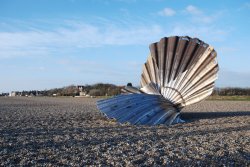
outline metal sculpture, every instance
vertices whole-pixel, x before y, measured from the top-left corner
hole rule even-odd
[[[218,66],[216,59],[217,54],[213,47],[196,38],[191,38],[187,36],[175,36],[162,38],[159,42],[150,45],[150,54],[146,62],[143,66],[143,69],[141,77],[141,87],[140,89],[130,86],[125,87],[124,90],[127,94],[120,95],[112,98],[98,101],[97,105],[100,111],[109,118],[115,118],[118,122],[123,123],[128,122],[132,124],[151,125],[163,124],[170,125],[176,123],[184,122],[180,117],[180,112],[182,108],[188,105],[199,102],[209,96],[212,92],[214,87],[214,83],[217,78]]]

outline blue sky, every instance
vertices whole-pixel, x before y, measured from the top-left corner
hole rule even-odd
[[[0,0],[0,92],[15,90],[47,89],[75,84],[91,84],[99,82],[110,83],[121,85],[131,82],[135,85],[139,85],[142,66],[149,53],[148,44],[157,41],[164,36],[185,35],[192,37],[198,37],[214,47],[218,54],[218,59],[220,67],[219,78],[215,85],[219,87],[233,86],[242,87],[250,87],[250,57],[248,49],[250,48],[250,2],[241,0],[235,1],[194,1],[178,0],[174,1],[154,0],[91,0],[87,1],[73,0]]]

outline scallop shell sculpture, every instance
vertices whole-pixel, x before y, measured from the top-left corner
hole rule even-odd
[[[126,87],[122,90],[126,93],[112,98],[98,101],[97,105],[100,111],[109,118],[115,118],[118,122],[123,123],[128,122],[137,125],[156,125],[161,124],[170,125],[176,123],[184,122],[180,117],[180,112],[182,108],[188,105],[199,102],[209,96],[213,91],[215,80],[217,79],[218,65],[216,58],[217,54],[213,47],[196,38],[191,38],[187,36],[174,36],[162,38],[160,41],[150,45],[150,53],[146,62],[143,66],[141,78],[141,87],[140,89],[130,86]]]

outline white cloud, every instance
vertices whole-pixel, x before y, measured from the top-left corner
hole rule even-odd
[[[215,22],[223,13],[225,11],[219,11],[214,13],[210,15],[208,15],[202,11],[202,10],[197,7],[192,5],[189,5],[185,8],[184,13],[185,13],[189,15],[190,16],[188,16],[191,21],[195,23],[207,24],[211,24]]]
[[[68,51],[74,49],[84,48],[89,47],[99,47],[107,45],[147,45],[154,39],[160,38],[163,33],[161,26],[157,25],[145,26],[147,25],[135,25],[131,26],[128,24],[123,27],[116,25],[112,24],[94,25],[81,22],[77,21],[72,21],[64,25],[53,30],[35,30],[8,32],[0,32],[0,58],[6,58],[20,56],[37,56],[50,55],[56,52]]]
[[[192,19],[194,22],[201,23],[209,24],[213,22],[215,19],[214,17],[210,16],[202,16],[198,17],[193,17]]]
[[[188,5],[185,10],[187,12],[191,14],[198,15],[196,14],[200,14],[203,12],[201,10],[196,7],[192,5]]]
[[[196,37],[201,39],[207,42],[216,42],[225,40],[227,36],[230,32],[230,29],[224,30],[225,29],[220,29],[215,26],[202,25],[184,24],[178,24],[174,26],[173,26],[171,34],[173,34],[181,36],[185,36],[187,35],[191,37]]]
[[[172,16],[176,14],[176,11],[170,8],[164,8],[162,11],[158,12],[159,15],[164,16]]]

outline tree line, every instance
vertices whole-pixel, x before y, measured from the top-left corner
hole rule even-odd
[[[121,94],[121,88],[122,90],[123,86],[117,86],[113,84],[96,83],[98,84],[88,85],[84,85],[83,87],[83,91],[87,94],[91,96],[113,96]],[[212,96],[250,96],[250,88],[242,88],[232,87],[229,87],[225,88],[215,88],[213,91]],[[51,95],[56,94],[59,96],[75,96],[79,95],[79,89],[76,87],[78,86],[70,85],[72,86],[67,86],[62,88],[58,88],[45,91],[44,92],[43,94],[46,96],[53,96]]]
[[[121,88],[122,90],[123,86],[117,86],[113,84],[109,84],[99,83],[98,84],[90,85],[85,85],[83,89],[85,92],[91,96],[112,96],[121,94]]]
[[[28,91],[16,92],[17,97],[18,96],[79,96],[81,91],[84,95],[91,96],[113,96],[121,94],[121,90],[124,86],[118,86],[113,84],[97,83],[98,84],[89,85],[85,85],[81,86],[82,89],[80,90],[78,86],[74,85],[71,85],[60,88],[56,88],[52,89],[39,91],[35,90]],[[228,87],[226,88],[215,88],[213,91],[212,96],[250,96],[250,88],[238,88]],[[7,95],[2,93],[0,96],[3,95],[1,96]]]
[[[55,88],[47,90],[43,90],[39,91],[35,90],[26,91],[16,92],[16,96],[79,96],[81,91],[76,85],[71,85],[60,88]],[[121,94],[121,89],[124,87],[120,86],[117,86],[113,84],[112,84],[96,83],[98,84],[80,86],[82,87],[82,91],[85,95],[94,96],[113,96]]]
[[[215,88],[213,91],[212,95],[217,96],[215,95],[220,96],[250,96],[250,88],[242,88],[232,87],[228,87],[226,88]]]

